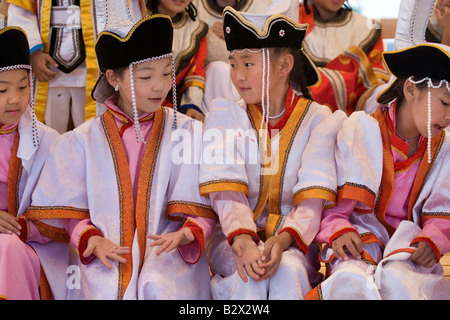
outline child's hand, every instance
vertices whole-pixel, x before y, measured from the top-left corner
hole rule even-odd
[[[214,24],[210,26],[211,31],[219,38],[223,40],[225,40],[224,35],[223,28],[223,24],[220,22],[215,22]]]
[[[192,118],[202,122],[204,121],[204,117],[203,114],[196,110],[192,108],[190,108],[186,111],[186,115]]]
[[[349,259],[345,251],[347,250],[354,258],[360,259],[363,248],[362,242],[359,234],[352,232],[347,232],[334,240],[332,243],[332,247],[335,254],[338,259],[343,260],[347,260]]]
[[[423,266],[427,268],[434,266],[438,261],[438,260],[433,250],[426,242],[422,241],[421,241],[416,244],[413,246],[417,246],[417,250],[411,255],[410,259],[419,265]]]
[[[259,250],[256,244],[252,239],[250,235],[244,234],[234,236],[233,240],[232,249],[237,269],[238,274],[244,282],[248,281],[247,275],[256,280],[260,280],[260,277],[264,275],[265,271],[262,267],[261,255]]]
[[[273,275],[277,269],[282,257],[282,253],[291,245],[294,240],[290,234],[286,232],[282,232],[276,236],[272,236],[265,242],[264,249],[262,255],[262,259],[263,263],[261,267],[265,269],[265,273],[261,280],[266,279]]]
[[[49,54],[45,53],[40,50],[37,50],[31,54],[31,63],[33,70],[33,72],[36,76],[37,80],[42,82],[46,82],[54,78],[56,74],[56,72],[51,71],[47,65],[53,65],[54,67],[58,67],[58,65],[55,61]]]
[[[149,245],[152,247],[157,246],[161,246],[156,253],[158,255],[165,251],[165,252],[169,252],[178,247],[178,245],[182,245],[187,244],[195,240],[195,238],[190,228],[185,227],[175,232],[170,233],[161,235],[147,235],[148,238],[156,240]]]
[[[108,239],[100,236],[93,236],[89,238],[87,243],[87,247],[83,255],[84,257],[88,257],[93,254],[109,269],[112,267],[108,260],[109,259],[117,261],[122,263],[126,263],[128,261],[120,255],[131,253],[129,247],[122,247],[118,246]]]
[[[6,212],[2,211],[0,211],[0,233],[11,234],[13,233],[20,237],[21,233],[21,227],[19,223],[18,222],[19,218],[18,217],[14,217]]]

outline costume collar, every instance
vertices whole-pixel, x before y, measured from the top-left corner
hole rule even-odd
[[[17,130],[20,120],[15,123],[16,124],[8,125],[0,124],[0,135],[9,134]]]
[[[114,115],[114,117],[124,124],[128,124],[133,125],[134,123],[132,119],[123,111],[117,106],[118,97],[117,95],[113,95],[105,101],[105,105],[110,112]],[[140,123],[152,120],[154,116],[154,115],[153,111],[152,113],[145,113],[138,118],[140,119],[138,119]]]

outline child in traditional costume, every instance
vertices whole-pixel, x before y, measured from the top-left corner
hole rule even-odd
[[[92,94],[96,101],[104,102],[107,108],[104,114],[89,121],[62,136],[51,152],[44,168],[28,214],[47,226],[43,233],[62,234],[79,253],[79,258],[72,262],[79,270],[79,287],[67,291],[67,299],[210,299],[209,285],[210,275],[203,247],[215,221],[208,199],[200,196],[198,189],[198,153],[192,140],[194,133],[201,137],[201,123],[177,112],[175,108],[164,108],[160,106],[171,89],[176,93],[172,55],[172,40],[173,32],[170,17],[163,15],[152,15],[133,25],[120,24],[115,28],[101,33],[96,44],[96,50],[99,66],[102,73]],[[181,149],[179,139],[171,138],[176,134],[182,135],[188,142]],[[179,244],[178,250],[172,250]]]
[[[380,23],[352,11],[346,1],[314,0],[312,4],[305,0],[299,6],[299,22],[309,24],[303,47],[305,51],[319,69],[321,76],[321,81],[311,88],[312,97],[319,103],[327,105],[333,110],[343,110],[349,115],[356,110],[364,110],[368,99],[377,93],[378,88],[389,80],[389,75],[383,63],[382,54],[384,47]]]
[[[324,202],[333,202],[336,189],[332,180],[335,176],[333,166],[321,161],[318,151],[328,152],[334,150],[334,136],[346,115],[341,111],[332,117],[329,109],[310,100],[307,87],[318,81],[318,71],[300,48],[307,26],[298,24],[280,13],[287,2],[277,0],[278,6],[272,6],[273,11],[266,14],[252,14],[240,13],[229,7],[224,10],[224,30],[229,56],[232,80],[244,102],[240,103],[224,99],[215,99],[205,120],[204,150],[200,173],[200,189],[202,194],[210,197],[211,203],[220,220],[220,224],[207,246],[207,250],[213,277],[211,284],[213,299],[302,299],[309,290],[311,281],[317,281],[319,274],[308,252],[317,252],[311,243],[317,233]],[[301,171],[305,163],[315,164],[315,169],[307,172]]]
[[[104,29],[108,22],[105,13],[107,9],[112,10],[115,3],[124,1],[110,0],[106,1],[98,0],[85,2],[78,0],[7,0],[10,4],[8,11],[8,25],[22,27],[27,33],[30,49],[32,66],[37,79],[36,102],[36,114],[39,120],[61,133],[71,129],[71,123],[76,127],[96,115],[96,110],[102,108],[91,98],[90,93],[96,82],[98,71],[94,45],[99,33]],[[141,20],[145,6],[143,0],[126,1],[126,9],[136,21]]]
[[[208,25],[197,18],[197,10],[191,1],[185,1],[178,4],[170,0],[147,0],[148,14],[162,13],[171,16],[174,30],[173,52],[175,63],[177,90],[179,100],[178,105],[178,110],[195,119],[202,121],[204,118],[204,113],[202,110],[202,103],[205,86],[205,65],[207,50],[207,44],[206,35],[208,31]],[[172,106],[172,97],[170,93],[165,102],[165,106]]]
[[[262,13],[272,4],[273,0],[192,0],[198,11],[198,18],[206,22],[209,27],[207,35],[207,56],[205,64],[205,89],[202,107],[203,112],[208,112],[211,102],[216,98],[226,98],[228,99],[234,95],[237,99],[238,95],[236,90],[232,85],[229,77],[230,73],[228,59],[229,53],[226,46],[223,28],[223,10],[228,6],[232,7],[239,12],[258,13]]]
[[[444,128],[450,124],[450,47],[439,44],[424,43],[423,37],[432,3],[424,1],[404,1],[406,16],[401,13],[402,22],[398,27],[398,43],[404,45],[409,42],[413,44],[396,51],[384,53],[384,60],[395,78],[378,98],[381,108],[372,115],[356,111],[344,123],[338,134],[336,157],[339,201],[335,207],[324,210],[320,230],[315,240],[325,243],[320,255],[321,260],[326,263],[330,276],[306,296],[312,299],[450,299],[450,284],[443,276],[443,268],[438,262],[442,255],[450,250],[450,226],[448,202],[450,165],[450,135]]]
[[[0,100],[0,255],[0,299],[41,299],[39,288],[41,269],[39,259],[35,251],[26,242],[35,241],[44,243],[49,240],[41,237],[34,224],[25,219],[23,215],[31,201],[31,195],[35,187],[50,146],[59,136],[57,132],[38,122],[34,113],[33,92],[32,87],[33,79],[31,70],[29,48],[26,35],[23,30],[17,27],[8,27],[0,30]]]

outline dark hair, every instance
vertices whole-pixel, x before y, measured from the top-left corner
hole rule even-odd
[[[154,13],[159,13],[158,9],[158,5],[160,5],[160,4],[159,0],[147,0],[146,3],[146,5],[147,9]],[[191,1],[190,3],[186,9],[185,10],[190,18],[191,20],[195,21],[197,17],[197,10],[195,6]]]
[[[303,3],[306,13],[309,14],[312,12],[309,10],[308,1],[309,0],[303,0]],[[345,4],[344,2],[344,7],[348,10],[352,10],[350,5],[347,0]]]
[[[397,99],[397,105],[401,104],[404,98],[404,94],[403,90],[405,82],[406,82],[407,78],[403,78],[401,79],[396,79],[395,81],[388,90],[379,97],[378,102],[378,103],[383,104],[387,104],[395,99]],[[416,86],[419,90],[423,90],[427,88],[427,85],[428,81],[423,81],[423,82],[416,84]],[[434,81],[432,80],[432,82],[436,82]]]
[[[297,90],[301,92],[304,97],[310,100],[313,100],[311,93],[309,89],[306,84],[305,75],[304,71],[306,63],[305,58],[300,52],[300,50],[294,49],[287,47],[275,47],[270,49],[277,57],[284,53],[288,53],[292,55],[294,59],[294,64],[292,69],[289,75],[289,81],[293,86]]]

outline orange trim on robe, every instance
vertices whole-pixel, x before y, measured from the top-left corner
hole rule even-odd
[[[380,109],[372,115],[379,123],[383,146],[383,169],[381,185],[382,184],[381,193],[375,206],[375,213],[380,221],[391,235],[395,232],[395,228],[386,221],[385,216],[388,205],[392,197],[394,186],[395,167],[392,153],[391,134],[388,121],[387,110]],[[431,139],[431,151],[432,159],[431,163],[428,163],[426,151],[424,154],[420,163],[412,188],[410,195],[408,209],[408,220],[412,221],[412,210],[419,194],[425,181],[427,174],[440,150],[446,133],[443,131]],[[423,144],[426,145],[426,139],[425,137]]]
[[[363,185],[352,184],[350,183],[346,183],[342,186],[338,187],[337,197],[337,201],[341,201],[343,199],[349,199],[358,201],[364,204],[370,208],[366,210],[358,209],[354,210],[361,213],[370,213],[373,211],[375,199],[375,194],[369,189]]]
[[[22,170],[23,169],[21,159],[17,157],[17,153],[19,145],[20,137],[18,130],[15,135],[10,158],[9,165],[8,175],[7,190],[7,197],[8,213],[16,218],[18,212],[19,206],[19,187]]]
[[[146,237],[148,230],[148,218],[153,180],[154,173],[163,133],[164,133],[165,115],[163,108],[159,108],[154,114],[154,120],[151,133],[145,149],[141,164],[138,182],[138,187],[136,203],[136,224],[140,254],[140,259],[139,270],[141,269],[143,264],[146,246]]]
[[[209,182],[199,184],[200,194],[203,196],[208,196],[209,193],[214,192],[224,191],[228,191],[243,192],[248,198],[248,186],[246,182],[235,180],[230,180],[222,179],[224,180],[207,181]]]
[[[189,202],[173,201],[169,201],[167,205],[167,212],[169,219],[176,220],[185,219],[180,217],[175,216],[175,214],[180,214],[193,216],[197,216],[207,218],[217,219],[217,216],[210,206],[204,205],[199,203]]]
[[[135,230],[135,222],[134,205],[132,185],[130,172],[125,150],[118,130],[112,114],[107,110],[102,117],[104,129],[111,151],[115,166],[117,184],[119,188],[120,210],[121,226],[120,224],[121,236],[120,246],[124,246],[132,248]],[[122,300],[132,276],[133,265],[131,253],[122,255],[127,260],[127,264],[119,263],[119,276],[118,299]]]

